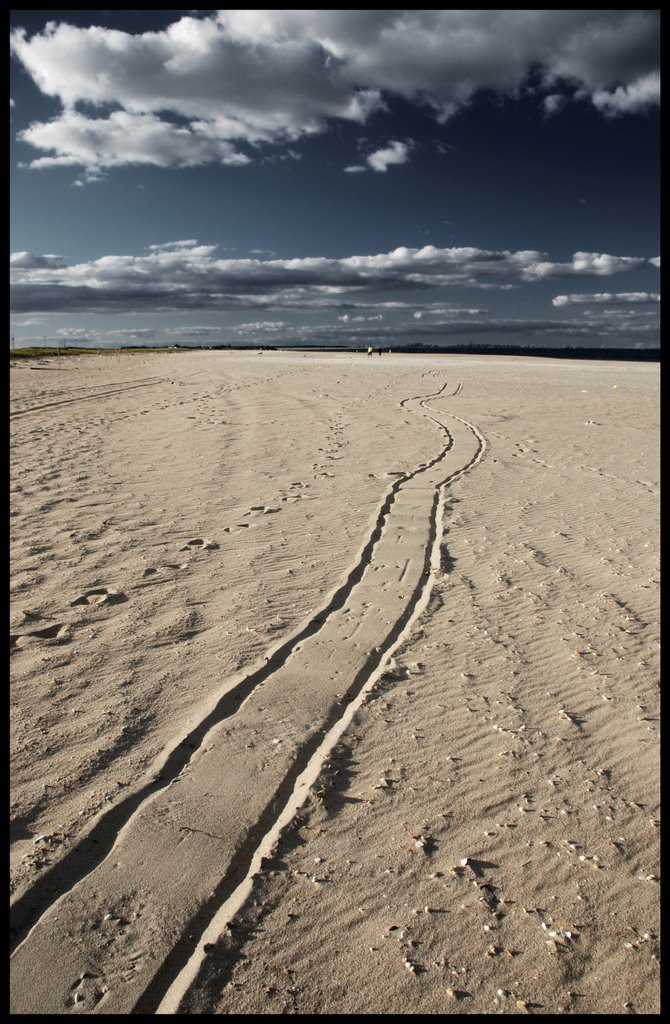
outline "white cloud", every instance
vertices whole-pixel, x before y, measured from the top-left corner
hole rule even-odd
[[[67,109],[61,116],[45,123],[34,123],[17,135],[19,139],[39,149],[53,151],[56,155],[39,157],[29,165],[36,169],[60,166],[83,166],[87,168],[87,181],[99,179],[101,169],[133,164],[166,167],[191,167],[213,162],[231,165],[247,164],[251,159],[225,140],[213,138],[209,132],[203,132],[197,123],[187,126],[177,126],[154,115],[116,111],[105,118],[92,118]]]
[[[560,94],[551,94],[543,98],[543,106],[546,114],[551,115],[556,113],[565,107],[566,97]]]
[[[202,336],[219,335],[221,332],[221,326],[196,326],[192,327],[183,327],[167,328],[166,333],[171,335],[184,336]]]
[[[585,293],[566,295],[558,295],[552,299],[552,305],[557,306],[563,306],[579,304],[625,304],[656,303],[660,302],[660,294],[645,292],[627,292],[623,293]]]
[[[10,267],[17,269],[51,268],[65,265],[62,256],[53,254],[34,255],[26,251],[21,251],[10,254]]]
[[[387,147],[378,150],[374,152],[367,157],[367,163],[375,172],[386,172],[388,165],[393,165],[404,164],[409,159],[410,145],[399,141],[391,141]]]
[[[24,252],[13,254],[11,296],[16,313],[70,310],[95,312],[258,309],[271,308],[324,308],[324,303],[343,305],[346,293],[410,292],[416,289],[458,287],[502,289],[549,278],[607,276],[638,268],[649,261],[640,258],[578,252],[570,262],[553,262],[537,251],[496,251],[467,247],[440,248],[430,245],[419,248],[400,247],[385,253],[349,256],[338,259],[314,256],[288,259],[220,258],[216,246],[198,244],[194,239],[171,243],[154,243],[143,256],[112,255],[69,266],[58,256],[37,256]]]
[[[611,116],[643,111],[660,103],[660,73],[652,72],[625,86],[619,86],[613,91],[598,89],[593,93],[592,101],[596,108]]]
[[[624,320],[629,323],[635,320],[639,322],[644,317],[648,318],[653,317],[655,322],[652,326],[656,326],[658,322],[658,311],[643,311],[633,308],[616,308],[604,307],[606,308],[595,310],[591,309],[582,311],[583,316],[589,318],[593,321],[607,322],[609,320]]]
[[[238,324],[233,330],[243,333],[258,331],[271,332],[285,329],[292,326],[284,321],[257,321]]]
[[[76,340],[83,341],[98,338],[98,331],[84,328],[64,327],[56,330],[56,334],[61,338],[65,340]]]
[[[527,280],[555,277],[580,276],[589,275],[606,276],[643,266],[646,260],[638,257],[620,257],[597,253],[583,252],[576,252],[570,263],[563,262],[555,263],[539,259],[537,260],[529,259],[522,271],[523,276]]]
[[[239,145],[264,143],[283,144],[326,129],[331,118],[363,124],[393,95],[430,107],[437,119],[444,122],[484,88],[515,98],[533,67],[539,75],[546,112],[556,111],[567,91],[594,104],[605,116],[638,113],[658,103],[659,10],[265,10],[204,12],[178,17],[164,30],[136,34],[98,26],[83,28],[53,21],[32,38],[19,28],[11,37],[12,53],[44,93],[61,101],[63,111],[50,122],[31,124],[19,137],[43,153],[30,166],[81,165],[88,170],[78,183],[95,180],[95,172],[133,162],[162,167],[187,167],[205,163],[244,164],[251,158]],[[384,170],[390,161],[376,154],[377,170]],[[392,149],[394,163],[407,155]]]
[[[338,316],[338,320],[345,323],[378,322],[383,320],[383,314],[378,314],[369,316],[361,315],[350,316],[348,313]]]
[[[198,246],[198,243],[196,239],[190,239],[161,243],[156,243],[150,244],[147,248],[152,251],[187,249],[192,249]]]
[[[657,268],[660,269],[661,263],[661,258],[659,257],[653,257],[655,258],[650,258],[649,262]]]

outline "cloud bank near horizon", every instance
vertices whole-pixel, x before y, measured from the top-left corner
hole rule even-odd
[[[261,146],[286,146],[300,138],[325,132],[334,120],[364,126],[396,96],[423,108],[442,124],[469,105],[482,90],[512,98],[533,91],[546,116],[557,116],[567,103],[586,102],[607,118],[642,113],[659,105],[659,12],[654,10],[454,11],[425,10],[271,11],[221,11],[180,17],[163,30],[134,34],[98,26],[81,28],[54,20],[30,39],[22,28],[11,33],[11,52],[43,93],[58,100],[62,109],[52,120],[30,124],[17,137],[41,153],[28,166],[39,169],[69,165],[84,168],[79,183],[97,180],[111,169],[127,165],[189,167],[214,163],[241,167],[255,160]],[[408,144],[394,140],[368,157],[366,168],[380,172],[409,158]]]
[[[499,317],[479,322],[458,318],[437,320],[433,322],[371,323],[349,322],[300,324],[279,320],[260,320],[225,326],[138,327],[106,331],[101,328],[56,328],[55,335],[63,342],[115,347],[119,345],[136,343],[157,345],[258,347],[263,346],[310,346],[364,348],[371,344],[389,348],[420,343],[427,345],[465,345],[469,342],[488,344],[514,344],[535,343],[553,345],[600,345],[604,347],[639,348],[656,347],[658,340],[658,324],[629,318],[618,320],[603,315],[596,320],[587,321],[572,319],[561,321],[532,317],[521,319]],[[43,343],[43,334],[38,334],[31,338],[22,338],[24,344]]]
[[[11,254],[10,308],[16,313],[64,312],[117,313],[137,312],[230,311],[245,309],[288,309],[345,308],[354,300],[390,291],[402,293],[439,288],[507,289],[553,279],[609,276],[653,265],[649,259],[579,251],[568,261],[555,261],[535,250],[497,251],[468,247],[438,248],[429,244],[421,248],[399,247],[389,252],[340,258],[308,257],[285,259],[218,258],[216,245],[200,245],[194,239],[177,242],[151,244],[146,255],[106,255],[92,261],[70,265],[60,255]],[[576,296],[558,296],[554,306],[569,304]]]

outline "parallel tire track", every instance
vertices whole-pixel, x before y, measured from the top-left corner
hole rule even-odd
[[[444,396],[445,384],[434,394],[402,400],[403,408],[416,402],[444,433],[445,443],[436,457],[395,480],[383,501],[374,527],[349,574],[324,605],[290,637],[270,651],[264,663],[238,681],[230,681],[212,709],[154,765],[153,776],[130,792],[125,799],[98,818],[86,836],[17,902],[12,910],[17,1002],[15,1012],[28,1012],[44,1003],[23,976],[33,944],[49,943],[49,925],[41,936],[44,911],[71,894],[78,881],[85,885],[93,870],[104,862],[123,830],[125,840],[131,835],[135,814],[145,806],[150,809],[191,763],[196,751],[201,751],[207,736],[228,719],[234,723],[262,683],[274,683],[278,708],[288,692],[298,691],[301,708],[295,709],[297,717],[311,699],[311,719],[296,749],[291,752],[281,774],[270,789],[265,803],[228,851],[228,868],[218,868],[216,884],[197,900],[195,912],[185,907],[181,917],[175,912],[179,934],[150,977],[136,979],[142,990],[128,986],[124,1007],[111,1012],[155,1012],[176,976],[193,956],[193,934],[201,934],[246,877],[258,849],[289,802],[299,778],[327,737],[343,720],[342,704],[354,701],[397,646],[419,610],[426,606],[431,588],[431,566],[440,546],[439,528],[445,487],[480,461],[487,445],[476,427],[461,418],[427,406],[427,400]],[[390,515],[401,499],[408,508],[397,513],[407,525],[423,504],[423,533],[408,525],[406,549],[414,553],[414,584],[398,609],[383,640],[379,643],[379,617],[368,614],[366,627],[372,648],[351,662],[355,669],[342,699],[316,686],[313,694],[293,683],[301,675],[300,662],[306,662],[307,677],[312,679],[314,669],[309,664],[315,644],[305,643],[313,638],[324,643],[346,613],[345,605],[361,601],[360,615],[369,603],[361,600],[373,568],[390,572],[390,558],[385,565],[384,556],[395,552],[396,541],[390,537]],[[438,470],[454,447],[454,436],[442,420],[448,415],[475,441],[472,457],[438,479]],[[231,767],[215,746],[207,752],[212,760],[223,757],[221,771]],[[56,991],[54,1012],[63,1012]],[[319,715],[320,728],[313,728],[314,715]],[[432,492],[426,516],[426,491]],[[202,829],[189,829],[194,833],[209,834]]]

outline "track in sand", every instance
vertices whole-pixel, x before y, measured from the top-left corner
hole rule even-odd
[[[480,462],[487,445],[475,425],[430,404],[457,396],[463,385],[445,395],[447,384],[434,394],[403,399],[402,407],[432,420],[443,436],[435,458],[395,477],[372,528],[345,579],[290,637],[268,651],[264,664],[241,680],[224,683],[215,702],[204,716],[165,750],[144,781],[94,821],[85,836],[13,906],[12,1013],[62,1012],[135,1013],[174,1012],[197,969],[208,937],[224,926],[232,904],[244,899],[245,884],[280,831],[304,800],[326,754],[348,723],[354,703],[372,686],[430,598],[432,574],[439,569],[445,487]],[[216,786],[221,778],[226,779],[226,799]],[[49,965],[36,974],[34,964]],[[116,894],[111,908],[108,893]]]

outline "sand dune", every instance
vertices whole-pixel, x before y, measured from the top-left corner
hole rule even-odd
[[[11,368],[11,759],[12,1013],[61,1013],[659,1013],[659,860],[659,382],[657,365],[487,358],[188,352],[46,360]]]

